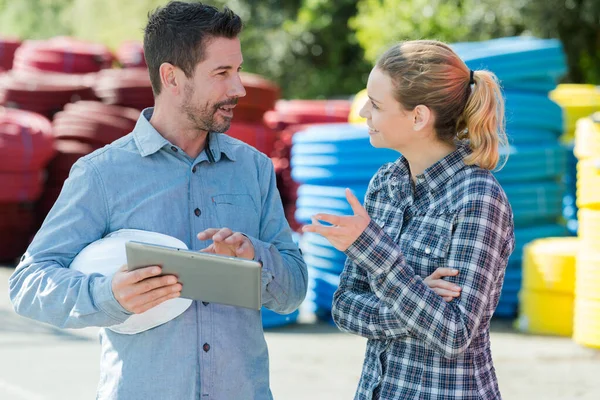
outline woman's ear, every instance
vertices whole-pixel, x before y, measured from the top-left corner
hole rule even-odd
[[[413,118],[413,130],[418,131],[422,130],[430,123],[432,116],[431,110],[426,106],[422,105],[418,105],[412,110]]]

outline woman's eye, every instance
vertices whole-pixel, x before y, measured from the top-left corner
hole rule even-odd
[[[372,101],[371,100],[372,107],[377,110],[378,109],[380,108]]]

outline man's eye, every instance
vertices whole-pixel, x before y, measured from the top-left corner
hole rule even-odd
[[[372,107],[375,109],[379,109],[379,107],[372,101],[371,100]]]
[[[218,75],[225,76],[227,73],[227,71],[223,71],[223,72],[218,73]]]

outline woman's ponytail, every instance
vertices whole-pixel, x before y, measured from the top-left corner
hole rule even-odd
[[[493,73],[484,70],[474,71],[472,89],[459,123],[467,129],[463,136],[469,140],[472,153],[465,158],[465,163],[477,165],[485,169],[492,170],[497,167],[499,159],[499,147],[507,145],[507,138],[505,130],[504,101],[498,80]]]

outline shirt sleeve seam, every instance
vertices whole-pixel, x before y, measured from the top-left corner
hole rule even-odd
[[[110,209],[108,204],[107,197],[106,187],[101,175],[97,167],[90,161],[83,159],[81,161],[88,164],[92,169],[97,177],[102,194],[102,201],[105,209],[106,217],[104,231],[105,234],[109,232],[110,224]]]

